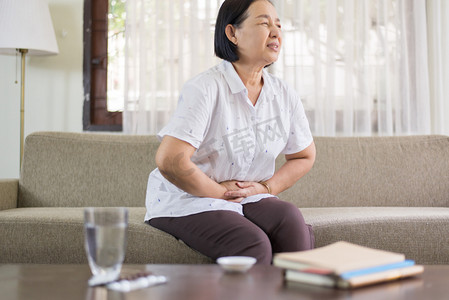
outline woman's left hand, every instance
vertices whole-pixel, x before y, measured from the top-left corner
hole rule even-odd
[[[239,188],[235,190],[228,190],[225,194],[226,197],[237,198],[245,198],[254,195],[258,194],[267,193],[266,187],[257,182],[246,181],[244,182],[236,182],[236,186]]]

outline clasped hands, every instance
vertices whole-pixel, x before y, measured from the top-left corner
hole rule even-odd
[[[226,191],[223,196],[223,199],[232,202],[240,203],[243,199],[250,196],[268,192],[265,186],[257,182],[247,181],[242,181],[231,180],[225,181],[219,184],[224,187]]]

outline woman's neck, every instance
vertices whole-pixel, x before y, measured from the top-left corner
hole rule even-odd
[[[254,67],[245,65],[238,62],[234,62],[232,63],[236,71],[243,83],[247,89],[261,88],[263,84],[262,73],[263,75],[263,67]]]
[[[255,105],[261,92],[263,84],[263,76],[262,78],[263,71],[263,67],[259,68],[255,68],[247,65],[236,62],[233,63],[233,65],[236,71],[246,88],[248,92],[248,97],[254,106]]]

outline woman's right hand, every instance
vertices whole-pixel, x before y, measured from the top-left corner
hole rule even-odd
[[[226,191],[233,191],[238,190],[241,188],[237,185],[238,181],[234,180],[227,180],[229,181],[224,181],[220,183],[218,183],[226,189]],[[238,198],[232,197],[228,197],[223,195],[223,199],[228,201],[230,202],[234,202],[239,203],[245,198],[241,197],[236,197]]]

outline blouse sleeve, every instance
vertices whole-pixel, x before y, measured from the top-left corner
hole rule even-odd
[[[313,139],[303,105],[298,95],[292,88],[288,89],[290,98],[292,102],[292,108],[290,120],[290,130],[289,130],[287,143],[281,153],[286,155],[287,154],[291,154],[299,152],[310,146],[313,141]]]
[[[166,135],[172,136],[189,143],[194,147],[198,148],[202,142],[210,122],[211,114],[211,102],[206,90],[197,85],[190,83],[186,83],[182,90],[177,106],[173,115],[167,125],[158,133],[158,137],[160,140]]]

